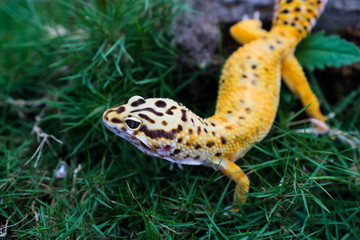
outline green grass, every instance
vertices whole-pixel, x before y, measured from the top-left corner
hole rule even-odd
[[[169,170],[171,164],[167,161],[146,156],[129,144],[105,129],[101,121],[102,112],[107,108],[124,102],[133,95],[171,97],[184,103],[202,116],[209,116],[214,107],[216,97],[203,91],[197,96],[193,96],[185,89],[193,80],[210,77],[218,81],[206,68],[187,73],[174,64],[177,54],[172,42],[171,20],[183,7],[174,1],[164,0],[142,1],[125,0],[121,1],[80,1],[7,1],[0,4],[0,31],[0,229],[9,219],[6,237],[12,239],[193,239],[293,239],[359,239],[360,202],[359,169],[351,146],[327,135],[319,136],[296,133],[296,128],[287,124],[301,107],[295,97],[283,88],[277,120],[269,135],[237,163],[249,174],[251,185],[248,201],[236,215],[224,209],[231,203],[234,184],[220,173],[202,166],[184,166],[183,172],[176,168]],[[328,104],[316,82],[314,75],[310,72],[310,77],[326,113],[335,112],[335,117],[328,122],[331,126],[347,131],[357,131],[360,126],[360,87],[334,105]],[[50,135],[60,140],[62,144],[49,137],[40,152],[27,164],[44,138],[37,136],[34,126],[41,127],[36,131]],[[62,25],[68,30],[66,35],[50,37],[45,25],[53,26]],[[55,172],[62,160],[68,164],[67,176],[62,179],[55,178]]]

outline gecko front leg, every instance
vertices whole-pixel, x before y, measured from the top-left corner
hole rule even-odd
[[[224,175],[233,180],[236,184],[233,201],[233,206],[232,211],[237,212],[239,209],[238,205],[239,206],[238,202],[240,201],[240,203],[245,203],[247,199],[246,195],[249,191],[250,182],[247,176],[239,166],[233,162],[226,159],[223,159],[220,164],[219,169]]]

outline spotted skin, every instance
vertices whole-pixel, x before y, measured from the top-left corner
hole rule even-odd
[[[273,26],[269,33],[261,29],[261,21],[254,19],[242,21],[233,26],[230,30],[231,34],[239,43],[247,43],[234,52],[228,59],[223,68],[220,80],[216,110],[213,116],[203,119],[182,105],[170,99],[156,98],[145,99],[139,96],[135,96],[129,99],[127,103],[116,108],[110,109],[104,112],[103,119],[105,126],[118,135],[131,143],[148,155],[163,158],[176,163],[192,165],[205,165],[218,169],[236,182],[234,198],[234,205],[245,202],[250,183],[248,178],[238,165],[234,163],[251,149],[252,145],[262,140],[267,134],[271,127],[275,117],[278,106],[281,78],[281,74],[286,83],[295,94],[300,98],[304,105],[309,105],[308,114],[322,122],[326,121],[319,109],[319,105],[316,97],[312,92],[308,84],[303,71],[293,54],[294,49],[298,43],[311,29],[325,6],[326,1],[303,0],[281,0],[276,2]],[[237,205],[233,210],[238,211]]]

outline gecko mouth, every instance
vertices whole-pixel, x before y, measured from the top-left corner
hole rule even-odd
[[[104,125],[111,131],[122,138],[123,138],[131,143],[137,147],[144,151],[145,150],[147,154],[154,153],[154,151],[150,145],[146,142],[141,140],[142,139],[137,138],[133,135],[127,132],[123,131],[118,127],[111,124],[106,121],[104,121]]]
[[[152,151],[152,149],[147,145],[140,140],[138,138],[137,140],[142,147],[150,151]]]

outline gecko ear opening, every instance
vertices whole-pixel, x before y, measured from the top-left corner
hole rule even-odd
[[[126,121],[124,121],[126,126],[131,130],[135,130],[139,129],[142,123],[142,121],[134,117],[129,117],[124,120]]]

